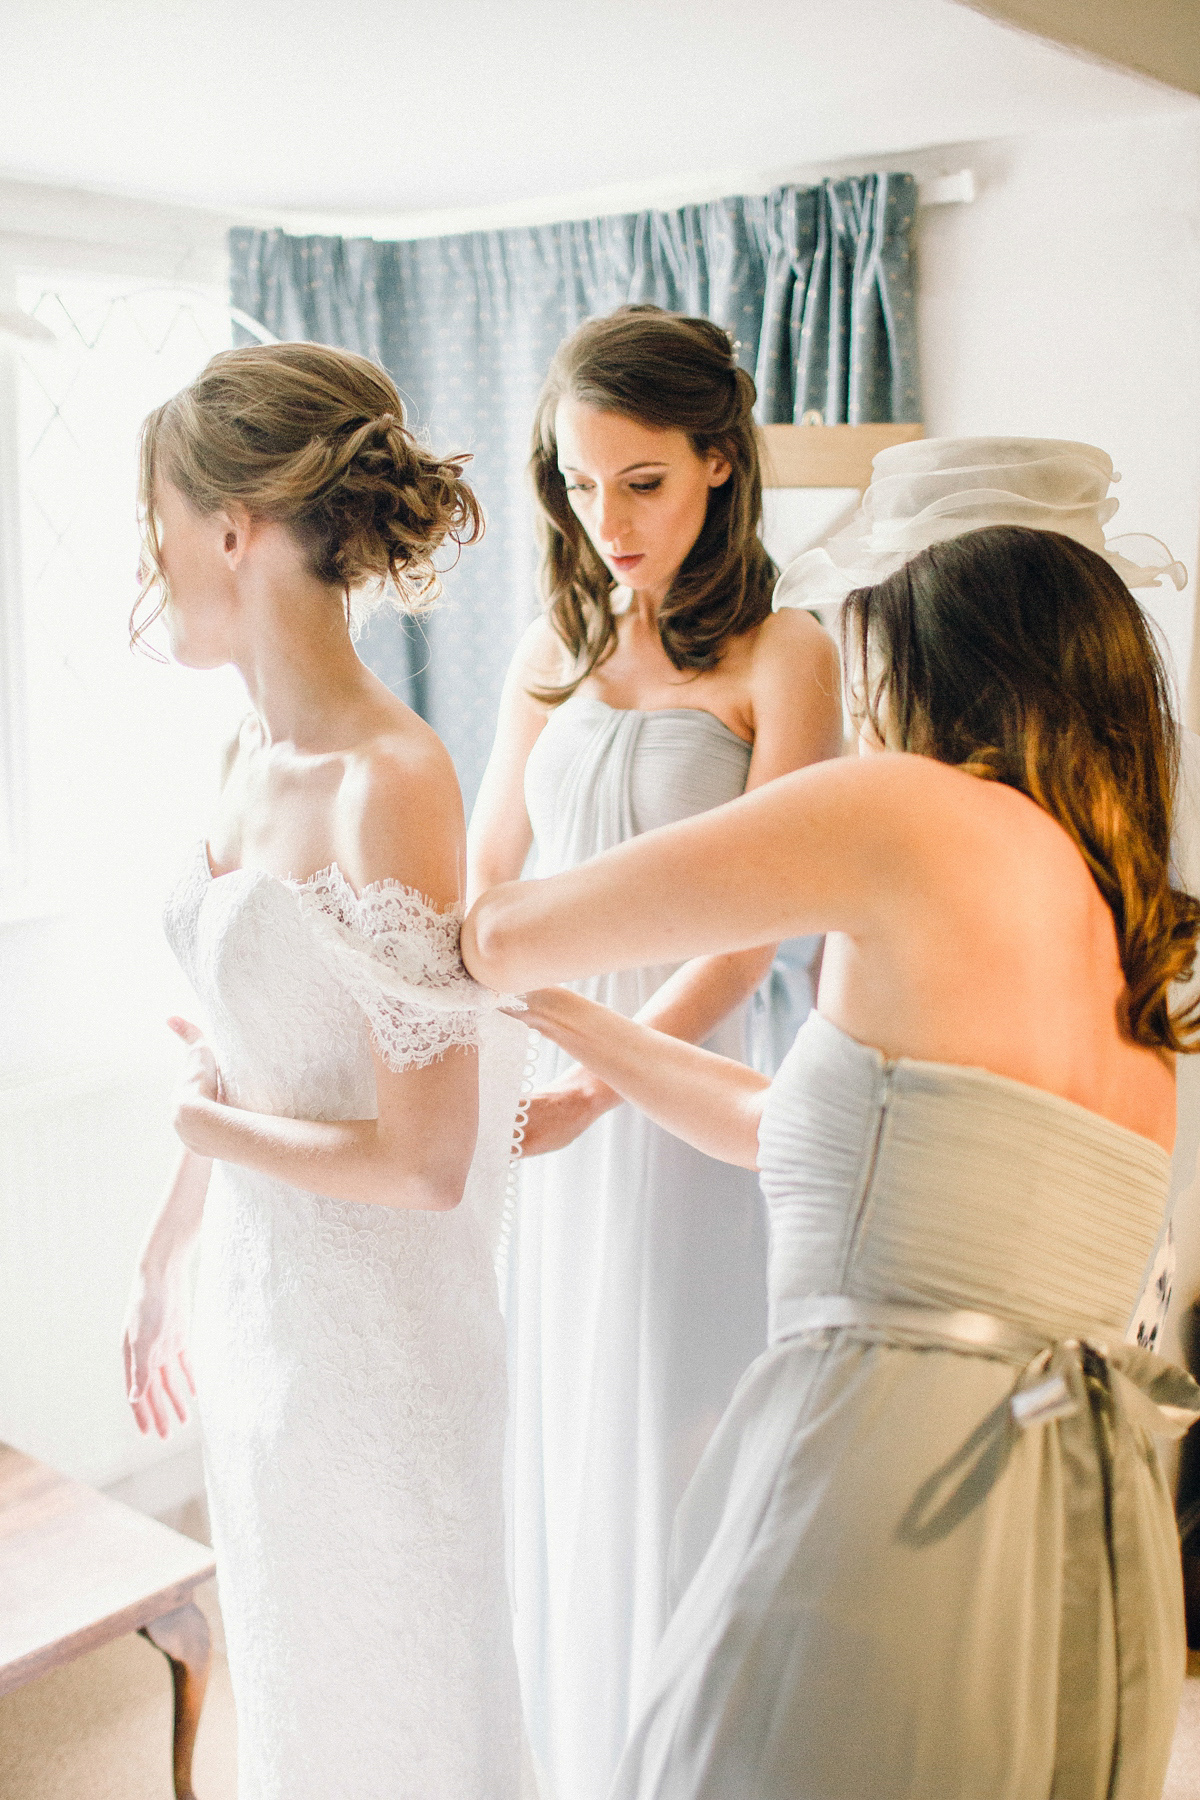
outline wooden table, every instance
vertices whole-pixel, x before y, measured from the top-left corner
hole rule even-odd
[[[195,1800],[191,1784],[192,1755],[211,1658],[211,1640],[206,1619],[192,1598],[195,1588],[214,1573],[213,1555],[206,1547],[0,1443],[0,1696],[122,1635],[137,1630],[169,1658],[174,1688],[174,1790],[178,1800]]]

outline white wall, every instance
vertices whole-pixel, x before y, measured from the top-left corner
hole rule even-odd
[[[669,182],[693,199],[700,185],[747,193],[747,176],[772,170],[782,180],[799,160],[911,150],[914,145],[1037,130],[1044,125],[1156,110],[1171,91],[982,17],[948,0],[682,0],[463,0],[455,9],[371,0],[191,0],[185,5],[139,0],[88,6],[74,0],[0,0],[4,103],[0,110],[0,167],[41,179],[227,207],[419,212],[587,196],[583,217],[598,211],[595,188],[627,187]],[[365,65],[393,77],[379,94],[364,89]]]
[[[933,436],[1009,432],[1082,439],[1107,449],[1121,474],[1119,514],[1108,530],[1144,531],[1164,539],[1194,574],[1186,592],[1143,595],[1168,639],[1181,685],[1185,684],[1192,639],[1196,565],[1200,543],[1200,107],[1197,112],[962,148],[960,157],[976,171],[980,195],[972,205],[929,209],[920,215],[919,323],[927,431]]]

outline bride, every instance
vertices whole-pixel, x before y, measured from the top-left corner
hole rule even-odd
[[[192,668],[237,667],[252,706],[230,755],[215,820],[168,903],[167,934],[209,1017],[210,1036],[183,1019],[170,1022],[191,1049],[174,1119],[186,1151],[140,1258],[124,1344],[129,1394],[140,1429],[165,1433],[196,1391],[238,1728],[240,1800],[508,1800],[517,1788],[519,1713],[503,1558],[504,1346],[486,1209],[509,1151],[501,1069],[477,1150],[478,1046],[514,1029],[464,971],[457,950],[464,863],[463,807],[450,758],[434,733],[364,668],[350,641],[350,594],[387,580],[415,609],[436,592],[432,554],[480,535],[481,512],[456,459],[438,460],[412,438],[393,382],[366,359],[313,344],[286,344],[225,352],[145,422],[141,484],[147,562],[176,659]],[[198,1232],[202,1248],[192,1331],[195,1389],[185,1341],[185,1265]]]

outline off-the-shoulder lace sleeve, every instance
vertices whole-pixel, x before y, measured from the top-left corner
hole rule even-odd
[[[394,1070],[424,1066],[454,1047],[476,1047],[480,1042],[480,1017],[515,1002],[480,985],[466,971],[458,949],[462,915],[458,909],[441,912],[415,890],[393,881],[378,882],[357,893],[334,866],[293,888],[331,968],[361,1008],[384,1062]]]

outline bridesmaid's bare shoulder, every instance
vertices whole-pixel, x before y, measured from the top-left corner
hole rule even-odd
[[[782,664],[790,668],[814,666],[824,672],[832,671],[836,680],[840,659],[834,639],[817,617],[802,608],[786,607],[767,615],[750,635],[750,647],[754,664],[763,669]]]
[[[510,680],[518,682],[524,691],[557,688],[572,679],[574,666],[571,654],[546,615],[540,613],[527,627],[519,640],[510,669]]]

